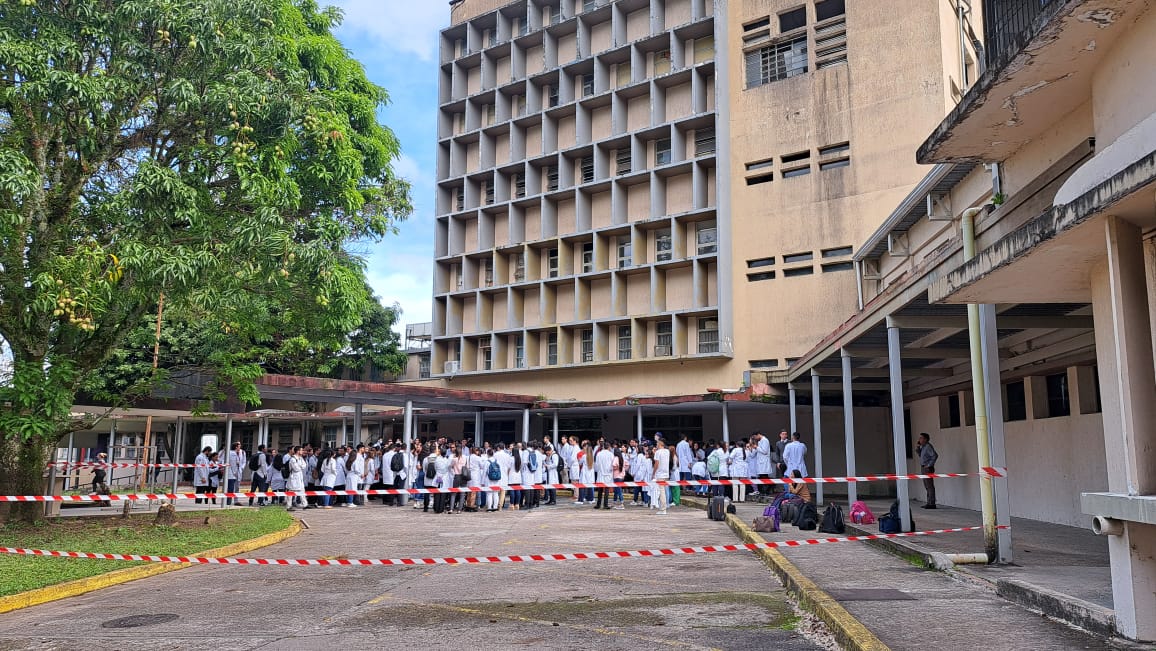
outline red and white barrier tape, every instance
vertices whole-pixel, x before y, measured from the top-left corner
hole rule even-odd
[[[742,479],[738,480],[701,480],[644,482],[543,484],[523,485],[447,488],[374,489],[362,490],[233,492],[207,494],[189,493],[23,496],[0,496],[0,502],[83,502],[171,500],[217,498],[231,499],[257,497],[285,497],[348,496],[410,495],[497,492],[503,490],[585,489],[644,488],[670,486],[699,487],[707,486],[789,484],[785,479]],[[901,475],[879,475],[851,477],[805,478],[795,483],[827,483],[894,480],[899,479],[954,478],[977,476],[1006,476],[1006,469],[987,468],[992,472],[972,473],[944,473]]]
[[[92,468],[102,468],[106,469],[119,468],[136,468],[140,467],[169,469],[174,468],[195,468],[199,467],[212,468],[223,468],[225,464],[193,464],[171,463],[141,463],[119,462],[65,462],[49,462],[45,467],[58,467],[83,469]]]
[[[218,565],[340,566],[452,565],[584,560],[641,557],[655,557],[796,547],[825,544],[920,536],[981,530],[982,526],[903,533],[795,540],[759,543],[622,551],[555,554],[540,554],[476,557],[406,558],[388,559],[277,559],[221,558],[123,554],[107,554],[0,547],[0,553],[6,554],[48,557]]]

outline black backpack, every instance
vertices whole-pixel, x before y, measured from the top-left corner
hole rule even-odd
[[[793,523],[799,530],[815,530],[819,522],[819,517],[817,509],[813,503],[805,502],[799,509],[798,514]]]
[[[400,452],[396,452],[391,459],[390,464],[390,469],[394,474],[402,471],[404,467],[404,454]]]
[[[260,458],[264,453],[252,455],[249,460],[248,465],[249,470],[253,471],[257,471],[260,465]]]
[[[831,504],[826,508],[820,525],[818,531],[822,533],[844,534],[846,530],[845,528],[844,517],[841,507],[836,504]]]
[[[887,514],[881,516],[878,520],[880,532],[885,534],[902,533],[902,528],[901,518],[899,512],[899,501],[894,501]],[[912,516],[909,531],[915,532],[915,522]]]
[[[292,475],[292,470],[290,464],[286,463],[282,460],[280,471],[283,478],[287,479]]]
[[[273,469],[279,471],[283,469],[284,465],[284,458],[281,454],[274,456],[272,463]]]

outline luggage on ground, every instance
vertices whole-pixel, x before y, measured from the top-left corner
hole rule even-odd
[[[793,522],[794,525],[801,530],[815,530],[819,523],[819,515],[817,509],[813,503],[805,502],[799,509],[798,514]]]
[[[881,533],[887,534],[902,533],[902,528],[901,518],[899,512],[899,501],[894,501],[887,514],[879,518],[879,529]],[[911,533],[915,531],[915,523],[914,518],[911,518],[910,529]]]
[[[822,533],[843,534],[846,532],[843,512],[840,506],[836,504],[830,504],[825,510],[818,531]]]
[[[715,496],[710,499],[708,506],[708,515],[709,519],[717,521],[724,521],[726,518],[726,498],[719,496]]]
[[[764,511],[763,516],[755,518],[755,531],[760,532],[780,532],[781,520],[777,506],[768,506]]]
[[[854,524],[872,524],[876,522],[876,518],[866,504],[862,501],[856,501],[851,505],[850,512],[850,518]]]

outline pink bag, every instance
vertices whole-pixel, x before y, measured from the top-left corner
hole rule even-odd
[[[864,502],[860,501],[856,501],[851,505],[850,514],[851,521],[856,524],[872,524],[876,522],[876,518]]]

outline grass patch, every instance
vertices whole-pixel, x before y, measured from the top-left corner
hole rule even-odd
[[[207,513],[178,513],[176,526],[160,527],[152,525],[153,514],[130,517],[93,519],[61,518],[29,524],[13,523],[0,526],[0,546],[55,550],[130,554],[189,555],[286,529],[291,525],[292,517],[283,509],[239,509],[211,513],[210,524],[204,524]],[[96,575],[141,564],[136,562],[18,556],[0,554],[0,597]]]

